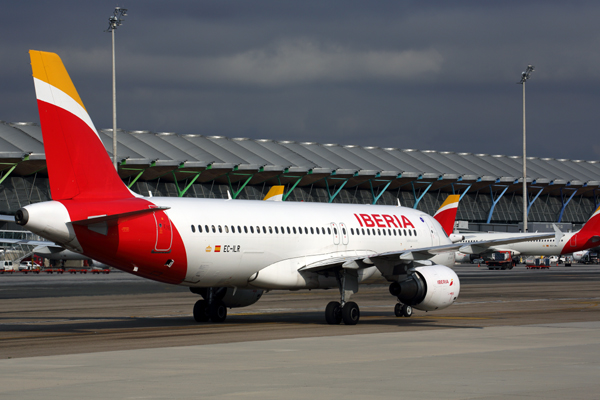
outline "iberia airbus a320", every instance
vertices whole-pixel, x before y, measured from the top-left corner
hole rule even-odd
[[[186,286],[194,293],[203,296],[192,309],[196,321],[225,321],[227,308],[247,306],[256,302],[265,290],[285,290],[339,288],[339,301],[330,301],[325,310],[326,321],[331,324],[356,324],[360,316],[359,306],[349,298],[359,290],[359,285],[381,275],[390,282],[390,292],[399,299],[395,309],[396,315],[410,316],[412,308],[428,311],[443,309],[454,303],[459,295],[460,281],[453,270],[454,252],[463,245],[453,244],[437,221],[423,212],[405,207],[212,199],[143,197],[132,192],[121,181],[77,92],[60,58],[54,53],[30,51],[33,74],[43,136],[52,200],[26,206],[17,211],[15,219],[18,224],[59,245],[129,273],[157,281]],[[518,240],[482,241],[478,245],[487,246],[548,237],[554,234],[535,234]]]

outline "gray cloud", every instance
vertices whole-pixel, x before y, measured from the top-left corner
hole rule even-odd
[[[527,87],[528,132],[530,155],[564,158],[600,159],[600,149],[595,143],[600,118],[595,110],[600,102],[600,33],[597,27],[600,3],[589,1],[417,2],[305,1],[301,2],[259,1],[174,1],[168,2],[130,0],[127,5],[130,15],[117,33],[118,121],[122,128],[295,140],[303,140],[486,153],[519,154],[521,129],[521,87],[515,84],[527,63],[537,66]],[[1,80],[0,120],[38,120],[26,51],[30,48],[59,52],[98,128],[111,126],[110,35],[102,31],[115,4],[108,2],[12,2],[5,11],[10,16],[0,27]]]

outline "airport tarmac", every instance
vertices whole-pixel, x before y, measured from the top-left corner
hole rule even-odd
[[[101,276],[48,276],[26,275],[0,276],[0,397],[5,398],[192,398],[382,398],[398,397],[459,399],[532,398],[596,398],[600,388],[597,376],[600,369],[600,293],[600,266],[553,267],[549,270],[527,270],[521,265],[510,271],[493,271],[468,265],[455,267],[462,284],[459,302],[445,310],[429,313],[416,311],[412,318],[395,318],[392,311],[394,301],[383,284],[364,287],[353,299],[361,306],[361,320],[357,326],[329,326],[324,323],[323,310],[327,302],[337,298],[336,291],[270,292],[251,307],[232,310],[225,324],[196,324],[190,311],[197,297],[184,288],[158,284],[120,273]]]

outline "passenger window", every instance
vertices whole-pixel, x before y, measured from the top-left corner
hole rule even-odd
[[[322,231],[323,236],[325,233],[325,228],[322,227],[321,229]]]
[[[291,234],[290,227],[287,227],[287,233],[290,234]],[[295,231],[294,232],[295,234]]]
[[[412,236],[412,231],[410,230],[408,230],[409,236]]]
[[[265,226],[261,227],[263,228],[263,233],[266,234],[267,233],[266,228]]]
[[[191,225],[191,229],[194,234],[195,232],[195,226],[193,225]]]
[[[236,227],[238,228],[238,233],[242,233],[241,227],[240,226]]]
[[[366,230],[368,235],[371,235],[371,233],[369,229]]]
[[[328,227],[327,229],[328,235],[331,235],[331,229]]]
[[[212,225],[212,229],[213,233],[216,233],[216,229],[214,225]]]
[[[272,234],[273,232],[272,228],[273,227],[269,226],[269,233]]]
[[[224,226],[225,232],[225,233],[229,233],[229,229],[228,226]]]
[[[296,234],[296,228],[295,227],[291,228],[293,229],[293,233]]]
[[[302,229],[300,226],[298,229],[299,234],[302,234]]]
[[[351,235],[354,235],[354,231],[352,227],[351,230]]]
[[[344,228],[342,228],[342,233],[343,235],[347,235],[346,229]]]
[[[404,231],[404,236],[407,236],[407,232],[405,228]]]
[[[304,229],[305,234],[308,234],[308,229],[306,226]]]
[[[314,230],[312,226],[310,229],[311,234],[314,234]]]
[[[250,232],[253,233],[254,233],[254,229],[253,226],[250,226]]]
[[[377,233],[380,237],[381,235],[381,230],[379,229],[377,229]]]
[[[382,229],[383,235],[386,236],[386,230],[384,229]]]
[[[365,230],[366,229],[362,228],[362,233],[363,237],[365,234]]]
[[[202,226],[200,225],[198,225],[198,232],[201,233],[202,233]]]
[[[334,234],[337,235],[338,235],[337,227],[336,229],[334,226]]]
[[[244,226],[244,232],[247,233],[248,233],[248,231],[247,226]]]
[[[397,233],[395,229],[393,231],[392,229],[394,236],[397,236]]]
[[[222,228],[220,224],[218,227],[219,233],[222,233]]]
[[[259,235],[260,233],[260,228],[261,227],[257,226],[256,231]]]
[[[417,236],[417,231],[415,228],[414,232],[414,236]]]
[[[275,229],[275,233],[278,234],[279,233],[278,229],[279,228],[275,226],[274,229]]]
[[[209,229],[208,225],[205,225],[205,230],[208,234],[209,233]]]

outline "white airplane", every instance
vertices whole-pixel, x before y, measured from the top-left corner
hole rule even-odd
[[[600,244],[600,206],[580,230],[576,232],[563,233],[554,225],[556,235],[555,239],[539,239],[515,243],[498,245],[486,247],[480,247],[475,243],[482,240],[514,238],[521,238],[530,234],[526,233],[505,233],[500,232],[496,233],[492,232],[486,233],[463,233],[464,238],[456,243],[463,243],[469,254],[480,254],[491,253],[497,251],[510,251],[513,256],[534,256],[538,255],[549,256],[558,256],[577,252],[599,246]],[[469,257],[464,256],[465,260]]]
[[[325,310],[326,321],[331,324],[356,324],[360,316],[359,305],[349,300],[360,286],[378,273],[391,282],[390,291],[401,302],[394,307],[396,315],[411,315],[413,308],[428,311],[443,309],[454,303],[459,295],[460,281],[450,266],[454,264],[454,252],[464,245],[452,243],[434,218],[417,210],[401,207],[343,204],[212,199],[143,197],[130,191],[119,178],[91,120],[61,60],[57,54],[31,50],[30,54],[45,149],[51,192],[53,200],[29,205],[17,211],[15,221],[25,228],[61,246],[132,274],[162,282],[186,286],[204,298],[196,302],[193,314],[196,321],[224,322],[228,307],[243,307],[257,302],[264,290],[340,289],[340,301],[330,301]],[[516,239],[480,242],[477,246],[511,243]],[[531,234],[526,239],[552,237],[552,234]]]

